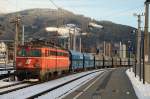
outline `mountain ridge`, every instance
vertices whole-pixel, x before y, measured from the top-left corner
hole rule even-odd
[[[41,9],[37,8],[39,9],[32,9],[21,11],[14,13],[12,13],[0,15],[0,30],[1,36],[0,34],[0,39],[9,39],[13,40],[14,38],[15,29],[15,25],[11,23],[11,21],[16,15],[21,16],[22,21],[21,22],[20,24],[24,24],[25,28],[25,39],[27,40],[30,38],[38,37],[42,37],[49,38],[47,37],[47,33],[45,30],[46,27],[51,27],[51,26],[55,27],[59,27],[66,24],[73,23],[71,24],[76,24],[77,26],[82,28],[82,32],[88,32],[89,34],[90,35],[82,38],[84,39],[83,44],[86,46],[90,45],[88,46],[95,47],[99,45],[96,45],[104,41],[113,42],[117,42],[122,41],[123,43],[127,43],[129,39],[130,40],[133,30],[136,30],[136,28],[125,25],[117,24],[110,21],[102,20],[103,21],[98,21],[90,18],[83,15],[77,15],[69,11],[62,9]],[[89,28],[89,22],[93,22],[104,27],[103,29]],[[22,32],[21,29],[20,32]]]

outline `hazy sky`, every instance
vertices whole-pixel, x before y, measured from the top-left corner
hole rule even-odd
[[[129,25],[132,26],[137,27],[137,18],[133,16],[133,13],[140,13],[144,12],[144,4],[145,0],[53,0],[58,6],[78,14],[82,14],[86,16],[91,17],[98,20],[107,20],[115,22],[121,24]],[[1,13],[8,12],[12,12],[12,11],[28,9],[33,8],[57,8],[49,1],[51,0],[0,0],[0,11]]]

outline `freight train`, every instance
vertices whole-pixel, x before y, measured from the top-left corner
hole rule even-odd
[[[21,46],[17,48],[16,67],[16,74],[18,78],[19,79],[21,80],[31,78],[36,78],[42,80],[46,80],[50,78],[50,76],[53,76],[59,74],[64,74],[70,72],[75,72],[92,69],[109,67],[111,68],[119,66],[125,66],[132,65],[134,64],[133,59],[130,59],[128,62],[128,59],[121,59],[117,57],[106,57],[99,55],[95,55],[88,53],[83,53],[71,50],[65,50],[57,48],[49,47],[37,47],[25,46]],[[130,60],[130,64],[129,62]]]

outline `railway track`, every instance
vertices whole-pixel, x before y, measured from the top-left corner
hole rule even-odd
[[[23,84],[18,84],[18,87],[16,83],[15,86],[11,86],[7,88],[7,87],[8,86],[2,87],[7,89],[6,91],[4,88],[2,92],[0,88],[0,98],[4,99],[5,98],[10,99],[14,98],[17,99],[24,98],[31,99],[39,97],[47,93],[55,91],[55,89],[57,90],[70,83],[75,81],[76,83],[78,79],[79,80],[83,78],[84,80],[86,77],[87,76],[94,75],[104,72],[106,70],[95,70],[93,71],[89,71],[81,73],[79,73],[67,76],[68,77],[64,77],[50,81],[45,82],[41,82],[31,83],[33,84],[29,83],[23,82]],[[92,78],[87,78],[90,79]],[[84,84],[84,81],[83,82]]]
[[[38,98],[38,97],[48,93],[55,90],[68,84],[80,79],[84,77],[94,73],[98,72],[100,71],[94,71],[96,72],[92,72],[88,74],[86,74],[82,76],[76,78],[66,82],[54,87],[47,90],[41,92],[32,96],[28,97],[27,98],[27,99],[31,99]]]
[[[22,82],[15,83],[13,84],[0,87],[0,95],[6,94],[11,92],[19,90],[25,88],[39,84],[44,83],[42,80],[42,82],[38,81],[36,82],[24,81],[20,81]],[[46,82],[59,78],[65,76],[65,75],[61,76],[58,76],[54,78],[52,78],[47,81]],[[9,74],[9,76],[10,76],[10,75]]]
[[[8,85],[1,86],[0,89],[6,88],[17,85],[24,83],[26,82],[22,81],[20,82],[19,82]],[[3,79],[3,81],[7,79],[9,79],[7,78],[5,79]]]
[[[40,83],[38,82],[33,82],[35,83],[27,81],[23,81],[18,83],[17,83],[5,86],[0,87],[0,95],[6,94],[10,92],[14,91],[28,87],[38,84]]]

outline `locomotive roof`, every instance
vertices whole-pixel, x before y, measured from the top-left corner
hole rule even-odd
[[[27,47],[34,48],[51,48],[63,50],[67,50],[62,48],[57,47],[47,46],[33,46],[29,45],[25,45],[23,46],[17,46],[23,48]]]

